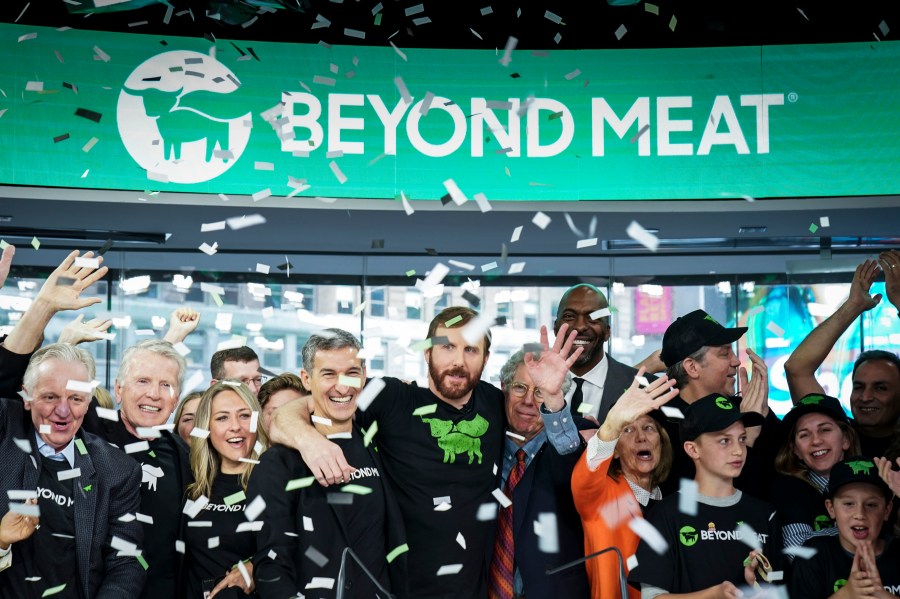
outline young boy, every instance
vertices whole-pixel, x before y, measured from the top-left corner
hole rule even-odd
[[[880,477],[875,463],[867,457],[852,457],[834,465],[831,470],[825,507],[836,523],[838,536],[812,537],[803,545],[817,551],[810,559],[795,558],[790,581],[790,595],[792,599],[821,599],[827,597],[842,599],[854,597],[886,598],[900,595],[900,545],[891,534],[882,534],[883,525],[890,518],[892,492]]]
[[[703,597],[739,597],[739,587],[755,584],[759,552],[771,560],[776,571],[781,545],[773,506],[734,489],[733,481],[741,472],[747,457],[745,427],[762,425],[763,417],[755,412],[741,412],[731,400],[717,393],[703,397],[687,407],[680,429],[684,450],[695,464],[698,489],[695,516],[684,513],[680,510],[681,492],[666,497],[649,515],[648,520],[668,542],[670,548],[661,556],[642,541],[636,553],[638,564],[631,572],[630,580],[640,584],[642,598],[677,597],[695,593]],[[741,524],[751,527],[757,536],[757,540],[743,538],[747,530]],[[761,551],[751,551],[751,545],[761,546]]]

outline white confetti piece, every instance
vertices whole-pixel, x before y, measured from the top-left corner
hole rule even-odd
[[[692,479],[680,478],[679,499],[679,511],[684,514],[692,516],[697,516],[697,507],[698,485],[696,481]]]
[[[9,511],[15,513],[25,516],[39,518],[40,516],[40,512],[39,505],[26,504],[20,503],[11,503],[8,504]]]
[[[820,227],[825,228],[829,227],[830,225],[830,218],[827,216],[824,216],[820,217]]]
[[[649,385],[650,383],[648,379],[644,376],[637,376],[637,374],[634,378],[639,384],[639,386],[645,387]]]
[[[274,171],[274,163],[270,162],[256,161],[254,164],[254,170],[267,171]]]
[[[585,402],[584,402],[579,405],[577,411],[582,414],[587,414],[591,412],[593,410],[594,406]]]
[[[329,166],[335,176],[340,184],[344,184],[348,180],[346,176],[342,171],[339,166],[335,161],[330,161]]]
[[[582,249],[588,247],[596,246],[598,243],[598,239],[595,237],[593,238],[578,240],[576,245],[577,249]]]
[[[479,192],[473,196],[477,206],[482,213],[486,213],[491,211],[492,207],[487,198],[485,194]]]
[[[460,572],[464,564],[449,564],[447,565],[443,565],[438,569],[437,574],[439,576],[456,574]]]
[[[233,230],[239,230],[254,226],[265,224],[267,222],[265,217],[259,214],[251,214],[230,218],[225,220],[229,228]]]
[[[31,499],[37,499],[39,494],[34,490],[7,490],[8,498],[12,501],[23,501]]]
[[[494,261],[481,265],[481,268],[482,272],[487,272],[495,269],[499,266],[498,265],[496,261]]]
[[[502,490],[498,488],[493,490],[492,494],[499,503],[503,508],[509,507],[513,502],[504,494]]]
[[[257,520],[260,514],[265,510],[266,505],[262,496],[256,496],[246,507],[244,513],[245,518],[249,521],[253,521]]]
[[[365,411],[371,404],[377,396],[384,388],[386,384],[381,378],[374,378],[367,382],[357,397],[357,410]]]
[[[605,307],[592,312],[589,316],[590,319],[595,320],[606,317],[608,317],[612,314],[609,307]]]
[[[617,40],[621,40],[627,32],[627,28],[623,24],[619,26],[615,32],[615,37],[616,35]]]
[[[153,525],[154,522],[151,516],[139,513],[136,513],[135,516],[137,521],[148,524]]]
[[[632,555],[627,558],[626,562],[626,566],[629,572],[638,566],[638,560],[636,555]]]
[[[753,550],[757,551],[761,551],[762,547],[757,533],[751,526],[741,521],[738,525],[736,530],[738,539]]]
[[[767,324],[766,329],[770,332],[776,337],[783,338],[784,334],[784,330],[777,324],[773,321],[771,321]]]
[[[220,540],[218,536],[213,536],[215,537],[210,537],[207,544],[209,549],[213,549],[218,547],[220,543]]]
[[[459,261],[453,260],[448,260],[448,263],[451,265],[464,270],[470,270],[468,271],[474,270],[475,266],[471,264]]]
[[[680,409],[673,407],[664,405],[660,407],[661,411],[665,414],[667,418],[672,419],[676,419],[683,420],[685,417],[683,413]]]
[[[77,257],[74,262],[74,266],[81,268],[95,268],[95,269],[100,267],[100,262],[99,258],[93,258]]]
[[[124,450],[126,454],[130,454],[145,451],[149,451],[149,444],[146,440],[132,443],[124,445]]]
[[[466,542],[464,537],[461,532],[458,532],[456,539],[456,542],[464,549],[466,549]]]
[[[41,81],[27,81],[26,84],[26,91],[31,91],[40,92],[44,90],[44,83]]]
[[[626,231],[629,237],[633,239],[654,253],[657,250],[659,243],[658,237],[648,231],[636,221],[632,221]]]
[[[495,519],[497,517],[498,505],[497,503],[487,503],[483,504],[480,504],[475,518],[479,521],[487,521]]]
[[[210,431],[199,427],[195,427],[191,431],[189,436],[194,437],[201,439],[206,439],[210,436]]]
[[[201,224],[201,233],[213,231],[224,230],[226,226],[226,221],[217,221],[219,222],[205,223]]]
[[[24,439],[14,438],[15,443],[19,449],[26,453],[31,453],[31,446],[28,440]]]
[[[246,587],[249,588],[252,586],[252,580],[250,575],[243,561],[237,561],[237,567],[244,581]]]
[[[441,512],[450,510],[452,507],[452,503],[443,502],[434,507],[434,511],[438,511]]]
[[[783,553],[801,559],[810,559],[816,555],[817,551],[816,549],[799,545],[786,547],[783,551]]]
[[[403,100],[405,104],[411,104],[413,100],[401,76],[394,77],[394,82],[400,93]]]
[[[261,263],[257,263],[256,266],[256,272],[259,273],[263,274],[268,275],[270,271],[270,267],[267,265]]]
[[[99,381],[95,382],[89,382],[72,380],[68,380],[66,384],[66,390],[84,393],[92,393],[95,387],[99,385]]]
[[[424,293],[430,290],[440,284],[449,272],[449,268],[445,264],[438,262],[431,270],[422,282],[420,290]],[[419,287],[418,282],[416,287]]]
[[[243,522],[238,525],[235,530],[236,533],[245,532],[257,532],[261,530],[264,524],[264,521],[255,521],[251,522]]]
[[[469,200],[452,179],[447,179],[442,183],[447,190],[451,198],[456,205],[462,205]]]
[[[360,377],[355,377],[343,375],[339,375],[338,384],[344,386],[355,388],[359,389],[362,385],[362,381]]]
[[[511,264],[508,270],[508,274],[512,275],[521,273],[524,269],[526,264],[525,262],[519,262]]]
[[[217,251],[218,245],[219,244],[215,243],[211,246],[205,242],[199,246],[199,250],[210,256],[214,255]]]
[[[517,226],[514,230],[511,236],[510,243],[514,243],[520,240],[521,234],[523,230],[523,226]]]
[[[271,188],[267,188],[254,193],[251,197],[254,202],[260,201],[269,197],[272,195]]]
[[[581,71],[580,69],[576,69],[568,73],[564,76],[566,80],[572,80],[577,77],[581,75]]]
[[[485,335],[489,332],[489,328],[494,324],[494,318],[486,313],[482,311],[474,318],[464,325],[460,332],[463,338],[470,344],[475,345],[484,338]]]
[[[309,583],[305,587],[306,590],[311,589],[316,589],[320,588],[325,589],[332,589],[335,582],[333,578],[321,577],[313,577]]]
[[[524,441],[526,440],[524,436],[518,434],[511,431],[507,430],[505,434],[509,437],[513,439]]]
[[[320,424],[324,426],[331,426],[332,422],[330,419],[312,414],[310,418],[311,418],[312,423],[316,424]]]
[[[500,64],[504,66],[508,66],[512,59],[512,53],[515,49],[519,40],[511,35],[507,41],[504,50],[503,56],[499,60]]]
[[[543,212],[539,211],[533,216],[532,223],[539,228],[543,230],[550,224],[551,218]]]
[[[667,551],[668,547],[668,543],[655,527],[653,527],[646,519],[639,517],[634,517],[628,524],[632,531],[640,537],[652,550],[661,555]]]
[[[114,409],[109,409],[98,406],[96,406],[95,410],[99,418],[112,421],[118,421],[118,411]]]
[[[546,9],[544,16],[547,19],[556,24],[561,24],[562,20],[559,16],[552,12]]]
[[[81,476],[81,472],[80,468],[74,468],[67,470],[61,471],[57,473],[58,480],[61,481],[77,478]]]
[[[398,55],[404,62],[408,61],[406,54],[399,49],[393,42],[389,42],[389,43]],[[410,103],[412,102],[408,102],[406,103]]]

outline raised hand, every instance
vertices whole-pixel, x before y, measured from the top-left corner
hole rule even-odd
[[[66,310],[77,310],[102,302],[100,297],[80,297],[83,291],[98,281],[107,274],[108,268],[104,266],[97,268],[75,266],[75,259],[79,257],[79,250],[74,250],[63,261],[50,275],[35,298],[35,303],[45,305],[49,309],[55,312]],[[82,258],[93,258],[93,252],[87,252]],[[98,264],[103,262],[103,257],[98,257]]]
[[[8,276],[16,248],[12,245],[8,245],[3,251],[0,257],[0,288],[2,288]]]
[[[769,413],[768,398],[768,372],[766,362],[749,348],[747,352],[751,362],[752,377],[748,377],[747,368],[739,367],[740,391],[743,398],[739,409],[743,412],[756,412],[765,417]]]
[[[198,327],[200,319],[200,313],[190,308],[178,308],[171,313],[169,328],[163,339],[173,344],[183,342],[186,337]]]
[[[39,523],[39,519],[34,517],[23,515],[9,510],[0,520],[0,548],[6,549],[13,544],[29,538],[35,531]],[[37,505],[37,499],[29,499],[25,503],[29,505]]]
[[[900,309],[900,251],[896,250],[891,250],[879,254],[879,262],[885,274],[885,286],[888,299],[896,308]]]
[[[238,587],[242,589],[245,594],[250,595],[255,589],[255,583],[253,577],[253,563],[248,561],[244,564],[249,576],[250,582],[249,587],[241,572],[236,566],[230,570],[220,583],[213,588],[209,595],[209,599],[213,599],[220,591],[230,587]]]
[[[76,345],[83,342],[89,342],[98,340],[104,338],[103,334],[109,329],[112,324],[112,320],[96,318],[83,323],[84,315],[80,313],[77,318],[66,325],[61,332],[58,341],[60,343],[68,343],[72,345]]]
[[[623,393],[611,408],[597,434],[602,440],[610,441],[619,437],[623,428],[633,422],[638,418],[665,404],[679,393],[678,389],[674,388],[675,380],[669,379],[664,375],[658,378],[647,386],[641,388],[638,378],[644,376],[644,368],[642,367],[629,388]]]
[[[544,397],[560,395],[562,387],[570,368],[582,353],[584,348],[579,347],[572,349],[578,331],[572,331],[567,337],[568,324],[564,323],[560,328],[552,347],[550,347],[547,326],[541,326],[541,345],[543,349],[538,355],[531,352],[525,354],[524,363],[535,387],[541,388]],[[548,408],[554,408],[548,404]]]
[[[893,469],[891,461],[883,457],[875,457],[874,461],[881,477],[890,488],[895,496],[900,496],[900,471]],[[900,458],[897,458],[897,463],[900,467]]]
[[[850,294],[847,301],[861,311],[866,311],[871,309],[877,305],[882,299],[881,293],[871,297],[869,292],[872,284],[874,282],[880,271],[877,260],[866,260],[857,266],[851,284]]]

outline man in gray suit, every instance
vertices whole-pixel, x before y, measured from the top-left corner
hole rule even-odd
[[[0,506],[0,556],[7,567],[0,573],[0,597],[30,598],[49,595],[74,599],[95,598],[122,599],[139,597],[146,575],[139,557],[143,534],[139,520],[141,468],[137,462],[101,439],[80,429],[91,400],[91,383],[95,375],[95,363],[88,352],[67,344],[52,344],[34,353],[24,374],[23,399],[0,399],[0,453],[3,457],[0,486],[4,500]],[[10,521],[16,521],[16,535],[8,536]]]
[[[611,407],[631,384],[638,370],[613,359],[604,353],[604,344],[610,337],[608,300],[596,286],[588,284],[578,284],[568,289],[560,300],[553,331],[557,333],[563,323],[567,323],[570,329],[578,332],[574,347],[583,347],[583,353],[571,368],[575,384],[565,397],[567,403],[575,414],[581,413],[584,417],[602,424]]]

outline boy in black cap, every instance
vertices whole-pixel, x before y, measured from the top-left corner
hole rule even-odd
[[[774,475],[773,465],[776,450],[781,444],[782,438],[780,420],[768,409],[768,374],[765,362],[750,349],[748,354],[752,363],[752,377],[742,368],[732,345],[745,334],[747,327],[726,328],[703,310],[695,310],[675,320],[665,331],[660,357],[667,367],[666,373],[670,379],[674,379],[680,392],[670,405],[684,411],[687,406],[710,394],[719,394],[731,400],[741,412],[756,412],[764,417],[764,426],[755,426],[747,429],[747,446],[760,448],[753,451],[741,479],[735,483],[738,488],[752,489],[759,496],[766,496],[769,482]],[[693,478],[693,462],[684,454],[676,451],[672,474],[662,488],[664,495],[676,490],[680,478]],[[667,429],[675,447],[680,446],[677,426],[671,424]],[[735,396],[735,385],[739,375],[742,397]]]
[[[869,458],[858,456],[840,462],[832,468],[825,505],[829,514],[836,522],[839,534],[831,537],[812,537],[803,546],[815,550],[815,555],[806,559],[795,558],[790,583],[790,595],[792,599],[819,599],[830,596],[836,599],[863,597],[886,598],[900,595],[900,546],[893,536],[881,532],[890,515],[892,492],[880,477],[875,463]]]
[[[686,407],[686,416],[680,427],[684,450],[696,466],[697,499],[679,493],[666,497],[649,515],[648,520],[668,542],[669,550],[659,556],[642,540],[636,554],[638,565],[631,572],[630,580],[640,584],[643,598],[705,592],[708,597],[738,597],[739,587],[763,581],[757,569],[769,564],[765,557],[778,559],[781,545],[773,506],[734,489],[733,479],[741,473],[747,455],[745,426],[759,426],[764,418],[755,412],[740,412],[727,396],[713,393]]]

